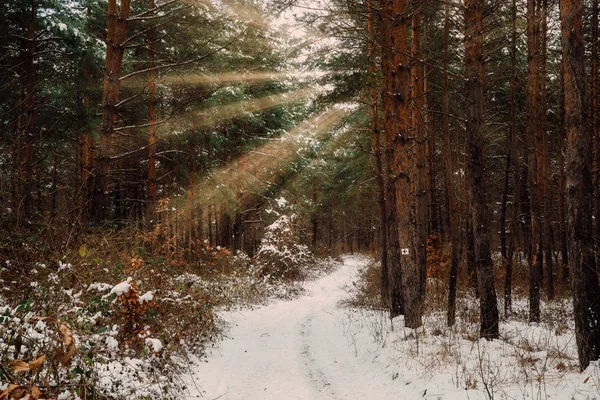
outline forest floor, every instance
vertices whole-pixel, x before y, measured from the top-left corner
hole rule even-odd
[[[280,300],[258,308],[221,312],[221,316],[229,325],[227,337],[214,348],[206,360],[196,363],[188,379],[188,398],[233,399],[396,399],[401,394],[402,399],[600,399],[600,365],[593,365],[581,374],[576,369],[576,353],[572,326],[565,324],[560,329],[543,323],[531,325],[517,317],[503,322],[501,330],[502,339],[489,342],[476,340],[476,323],[465,321],[452,330],[443,327],[443,314],[427,314],[424,329],[419,331],[404,328],[402,317],[394,319],[392,326],[385,312],[350,306],[360,284],[360,276],[370,262],[368,258],[357,256],[344,256],[342,265],[334,272],[306,284],[307,295],[291,300]],[[477,306],[473,303],[458,305],[467,308]]]

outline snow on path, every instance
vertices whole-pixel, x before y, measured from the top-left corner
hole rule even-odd
[[[343,286],[351,283],[365,259],[357,257],[346,257],[342,266],[336,271],[318,280],[307,284],[309,295],[290,301],[281,301],[257,309],[227,313],[225,317],[231,325],[229,336],[206,362],[194,368],[194,379],[199,390],[192,384],[189,399],[195,398],[248,400],[263,399],[328,399],[371,398],[373,393],[380,393],[381,389],[374,389],[372,365],[366,365],[355,356],[356,344],[346,336],[345,313],[338,307],[338,302],[348,296]]]
[[[307,284],[308,295],[289,301],[280,301],[257,309],[222,313],[231,327],[228,336],[206,361],[194,367],[187,385],[189,392],[187,399],[254,400],[330,400],[353,399],[385,400],[390,399],[487,400],[486,387],[500,400],[529,399],[549,399],[600,400],[600,363],[591,366],[582,374],[558,370],[546,356],[547,352],[527,352],[504,341],[470,341],[450,332],[439,336],[434,333],[438,326],[444,326],[444,319],[438,321],[435,316],[426,317],[426,324],[431,334],[414,339],[414,331],[404,328],[402,317],[396,318],[392,332],[387,312],[349,308],[338,305],[355,289],[352,285],[359,270],[369,261],[363,258],[347,256],[338,270],[318,280]],[[576,355],[571,334],[557,336],[553,330],[545,332],[541,326],[512,322],[501,326],[502,335],[517,341],[533,336],[533,343],[557,344],[563,350]],[[532,365],[522,362],[537,357]]]

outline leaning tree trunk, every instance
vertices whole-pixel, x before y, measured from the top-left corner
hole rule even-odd
[[[470,196],[469,211],[473,231],[475,264],[480,297],[480,337],[488,339],[498,338],[499,333],[499,319],[494,281],[486,197],[485,170],[484,137],[483,133],[484,125],[484,88],[483,84],[484,72],[483,45],[484,41],[483,30],[483,0],[466,0],[464,12],[465,26],[465,93],[466,103],[465,107],[467,146],[467,188]]]
[[[580,370],[586,369],[590,362],[600,359],[600,290],[595,263],[595,258],[592,221],[593,193],[591,170],[592,159],[590,131],[590,122],[586,111],[589,107],[587,92],[585,65],[585,48],[583,36],[583,19],[584,5],[582,0],[560,0],[560,7],[562,42],[562,52],[564,61],[565,109],[565,123],[567,131],[567,161],[566,186],[568,203],[569,249],[569,260],[572,271],[572,284],[575,324]]]

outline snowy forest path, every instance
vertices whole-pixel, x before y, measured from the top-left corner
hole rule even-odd
[[[332,273],[306,285],[308,294],[292,301],[279,301],[261,308],[226,313],[224,317],[230,325],[228,336],[208,358],[207,362],[195,367],[193,373],[195,383],[189,384],[190,392],[188,399],[196,398],[241,400],[274,399],[325,399],[360,398],[357,393],[348,393],[349,388],[337,383],[353,381],[352,387],[361,387],[360,381],[365,381],[365,390],[369,385],[367,376],[355,368],[357,360],[343,320],[344,311],[340,309],[339,302],[348,296],[345,286],[352,283],[360,266],[367,261],[362,258],[345,256],[343,265]]]

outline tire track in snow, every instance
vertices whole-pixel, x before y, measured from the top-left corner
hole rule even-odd
[[[300,334],[303,339],[302,351],[301,353],[304,358],[304,363],[309,379],[321,396],[325,394],[332,400],[338,399],[338,397],[330,382],[326,379],[326,375],[320,368],[316,366],[315,361],[316,361],[312,354],[310,344],[315,338],[311,337],[312,327],[312,323],[315,315],[311,313],[301,326]]]
[[[341,285],[348,283],[356,274],[358,265],[362,263],[358,258],[347,258],[338,270],[316,281],[307,283],[308,295],[289,301],[280,301],[256,309],[222,313],[231,328],[227,337],[208,358],[207,362],[195,366],[188,387],[190,391],[188,399],[252,400],[283,399],[289,400],[312,399],[337,400],[350,397],[341,394],[334,383],[347,372],[340,352],[347,353],[347,347],[323,348],[324,339],[345,343],[335,312],[338,303],[346,294]],[[335,359],[340,356],[340,363]]]

